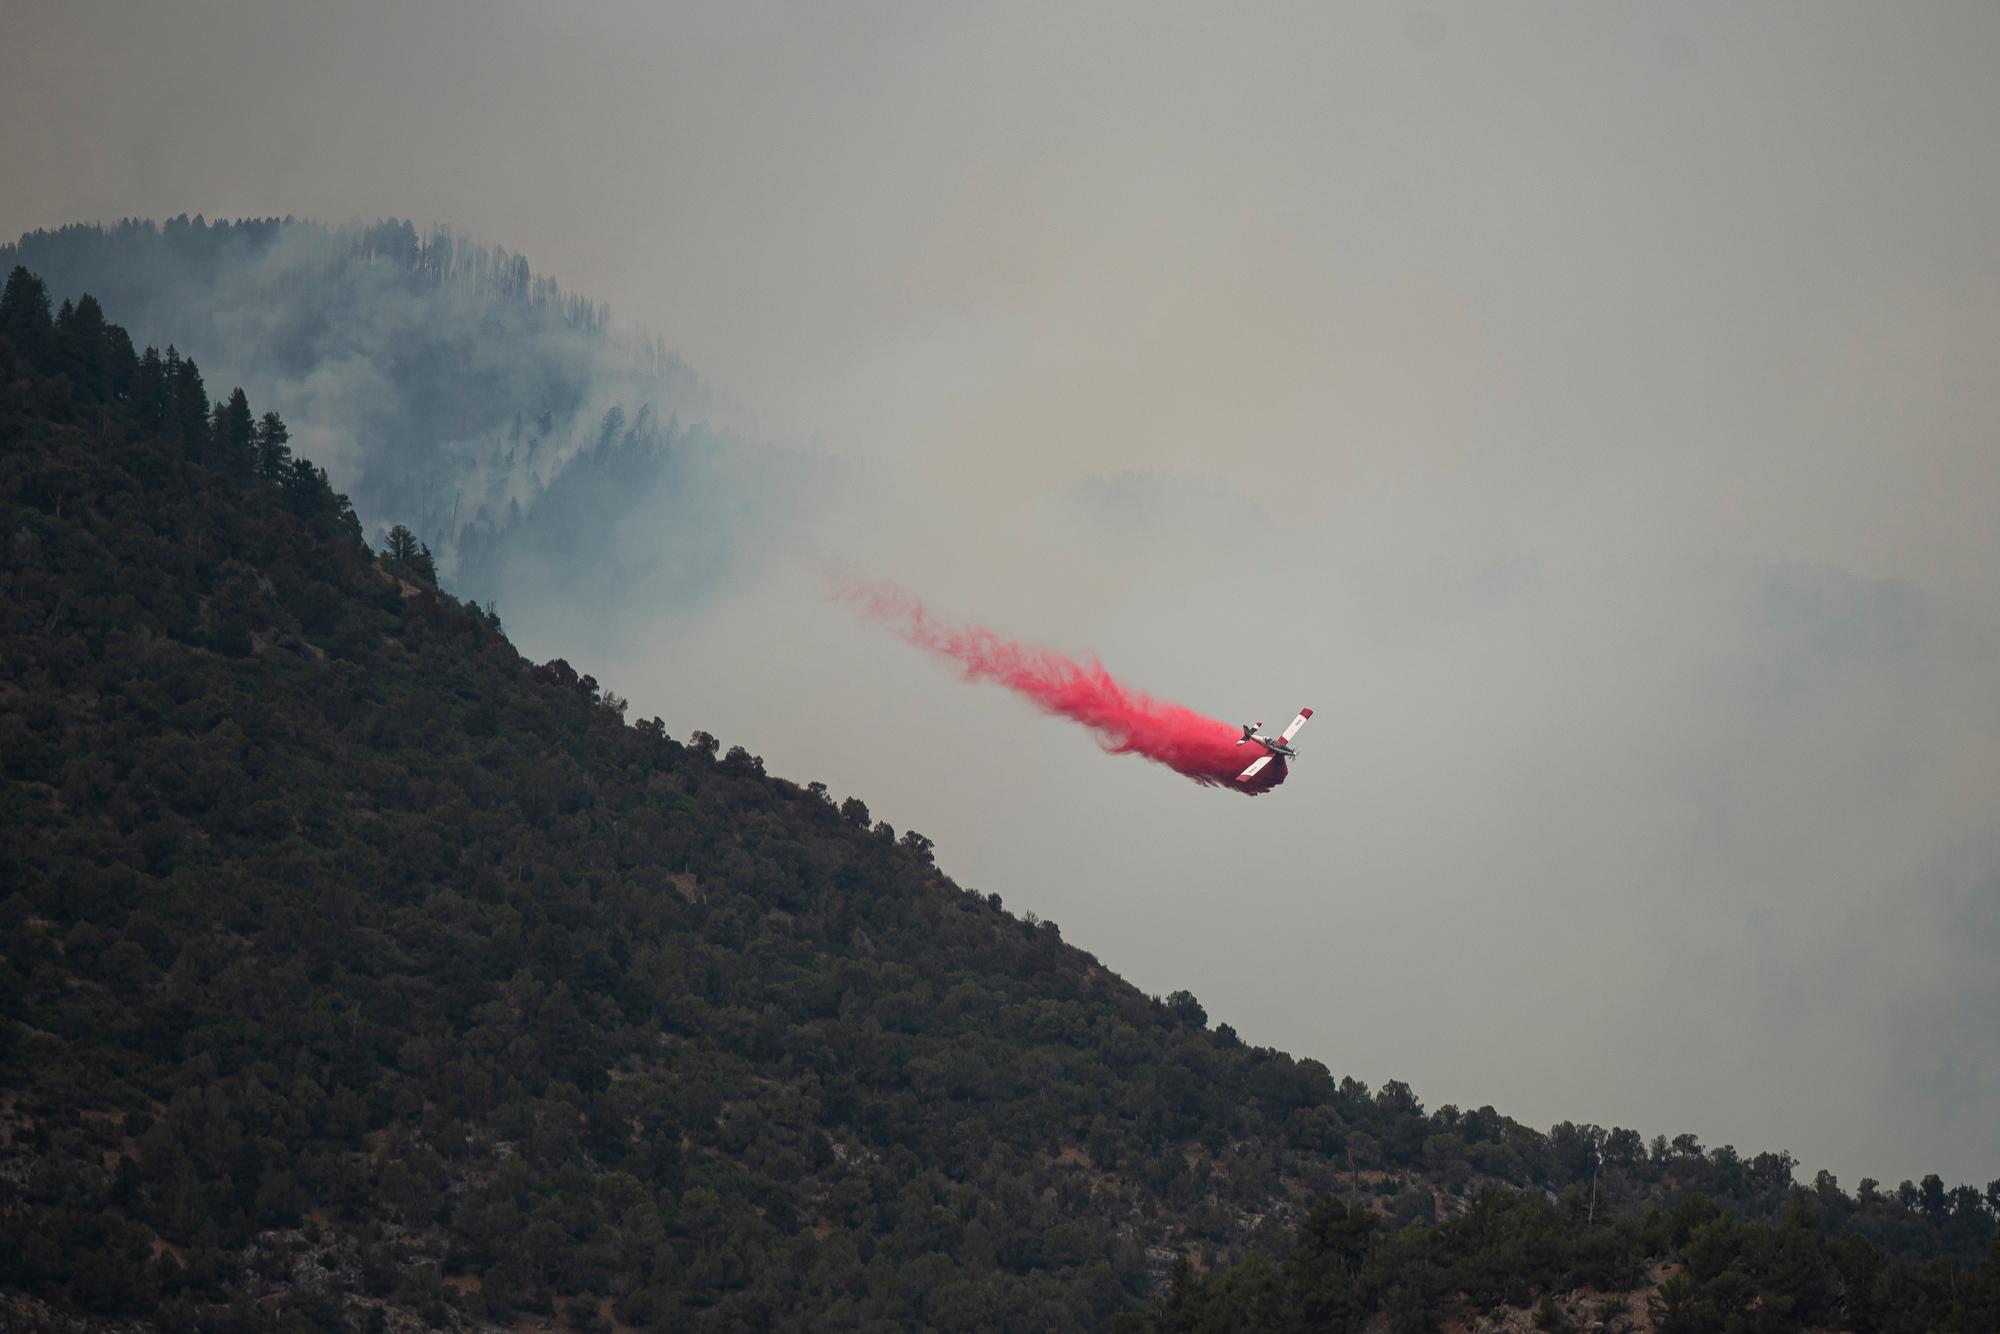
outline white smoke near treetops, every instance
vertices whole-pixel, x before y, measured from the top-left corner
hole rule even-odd
[[[714,398],[690,371],[649,337],[613,327],[608,310],[533,272],[525,259],[439,227],[422,234],[407,220],[333,226],[284,218],[210,222],[184,217],[32,232],[0,250],[0,269],[23,263],[42,276],[59,301],[90,292],[141,343],[172,344],[197,361],[214,396],[241,385],[258,411],[277,410],[289,425],[294,453],[318,463],[352,499],[371,536],[400,522],[431,546],[453,587],[470,595],[562,598],[579,586],[620,585],[669,604],[711,591],[740,550],[723,521],[732,514],[782,505],[800,471],[707,425]],[[622,515],[646,531],[638,553],[616,541]],[[590,625],[564,627],[590,638]]]

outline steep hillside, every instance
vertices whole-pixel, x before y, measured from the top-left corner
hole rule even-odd
[[[310,464],[266,480],[184,369],[163,403],[90,304],[50,324],[24,274],[10,288],[5,403],[5,832],[8,1151],[13,1155],[3,1280],[107,1314],[168,1306],[203,1324],[216,1304],[312,1286],[348,1299],[489,1316],[611,1297],[631,1322],[911,1319],[1079,1327],[1143,1299],[1170,1243],[1240,1244],[1290,1174],[1327,1160],[1300,1145],[1349,1123],[1393,1139],[1407,1109],[1338,1090],[1325,1071],[1206,1032],[1191,997],[1170,1005],[1142,996],[1041,924],[958,889],[932,865],[926,840],[873,822],[864,805],[765,776],[754,757],[625,722],[620,704],[561,663],[530,667],[483,612],[380,566]]]
[[[683,743],[564,662],[523,661],[491,612],[439,591],[416,562],[375,556],[346,500],[240,394],[213,404],[192,363],[138,354],[91,300],[51,313],[41,283],[17,269],[0,301],[0,1281],[20,1323],[144,1319],[170,1328],[331,1328],[555,1319],[577,1329],[1081,1328],[1142,1320],[1172,1271],[1158,1321],[1201,1329],[1323,1289],[1313,1256],[1343,1255],[1341,1273],[1389,1275],[1339,1309],[1418,1319],[1580,1282],[1640,1283],[1646,1263],[1730,1211],[1757,1220],[1796,1211],[1791,1160],[1566,1124],[1544,1136],[1486,1109],[1427,1111],[1401,1083],[1377,1091],[1212,1027],[1192,995],[1144,996],[1043,923],[954,885],[923,836],[878,823],[862,801],[764,774],[761,760],[696,731]],[[1845,1194],[1820,1182],[1809,1234],[1880,1238],[1892,1257],[1972,1264],[1993,1236],[1993,1211],[1976,1190]],[[1504,1207],[1592,1250],[1593,1266],[1525,1260],[1490,1295],[1366,1266],[1515,1235],[1490,1217]],[[1291,1257],[1199,1273],[1252,1250]]]

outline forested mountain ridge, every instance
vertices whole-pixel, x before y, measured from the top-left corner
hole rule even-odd
[[[1701,1244],[1698,1299],[1751,1310],[1760,1232],[1799,1247],[1859,1244],[1889,1295],[1941,1284],[1945,1303],[1979,1301],[2000,1191],[1794,1189],[1791,1160],[1564,1123],[1543,1135],[1486,1109],[1427,1111],[1401,1083],[1374,1090],[1212,1027],[1193,996],[1145,997],[1043,923],[952,883],[924,840],[698,732],[683,744],[564,663],[522,660],[491,612],[438,590],[416,547],[375,556],[351,507],[239,393],[213,404],[193,362],[144,354],[87,299],[52,313],[40,282],[17,270],[0,299],[0,1285],[35,1312],[186,1328],[453,1326],[552,1317],[574,1328],[1083,1328],[1111,1323],[1339,1326],[1389,1313],[1401,1328],[1578,1286],[1647,1283],[1646,1261]]]

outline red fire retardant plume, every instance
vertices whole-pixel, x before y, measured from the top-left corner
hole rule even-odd
[[[865,619],[888,627],[907,641],[956,666],[968,681],[991,681],[1007,687],[1042,710],[1086,726],[1106,753],[1139,754],[1204,785],[1223,786],[1255,796],[1284,782],[1287,772],[1284,758],[1277,757],[1249,782],[1237,781],[1236,776],[1264,751],[1253,742],[1239,746],[1240,729],[1173,703],[1155,699],[1120,682],[1093,659],[1087,666],[1050,650],[1009,641],[983,626],[952,626],[932,616],[917,597],[893,586],[844,576],[835,583],[835,596],[857,609]]]

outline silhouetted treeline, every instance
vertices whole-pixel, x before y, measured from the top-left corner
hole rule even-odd
[[[88,293],[52,312],[46,284],[24,267],[15,266],[0,293],[0,336],[9,340],[24,369],[41,375],[43,406],[94,406],[121,410],[136,431],[177,441],[184,457],[233,482],[264,482],[297,516],[315,521],[315,530],[365,546],[358,520],[347,497],[331,489],[324,471],[291,453],[288,428],[274,411],[255,418],[242,388],[211,404],[198,366],[170,344],[163,356],[155,346],[136,354],[127,330],[106,321],[99,302]],[[87,465],[79,459],[71,465],[79,476]]]
[[[288,234],[305,232],[328,241],[327,255],[387,266],[416,289],[454,283],[542,312],[577,331],[600,334],[609,322],[609,306],[563,290],[552,277],[535,274],[524,257],[438,227],[420,234],[410,220],[389,219],[338,229],[291,217],[208,220],[183,214],[163,221],[127,218],[110,225],[72,224],[25,233],[18,241],[0,246],[0,262],[62,277],[87,271],[116,305],[126,296],[151,301],[154,273],[168,265],[195,282],[218,285],[229,270],[261,260]],[[666,373],[674,366],[671,357],[648,339],[657,372]]]

